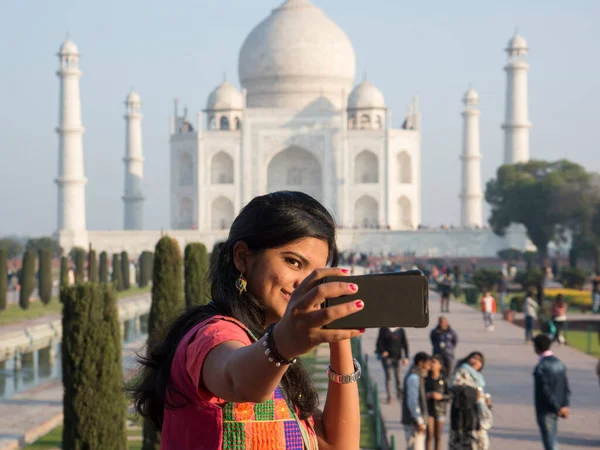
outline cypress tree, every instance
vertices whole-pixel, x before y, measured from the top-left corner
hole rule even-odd
[[[29,308],[30,297],[35,287],[35,254],[33,250],[26,250],[23,257],[19,283],[20,285],[20,289],[19,304],[23,310]]]
[[[123,375],[121,339],[115,293],[108,284],[85,283],[62,289],[60,298],[63,304],[62,368],[64,389],[63,402],[64,424],[62,442],[62,449],[108,449],[127,450],[126,425],[126,406],[122,392],[124,381]]]
[[[152,301],[148,324],[148,340],[147,351],[151,352],[154,346],[161,341],[165,328],[177,314],[183,300],[182,273],[182,265],[180,249],[176,241],[165,235],[157,243],[154,255],[152,286]],[[142,450],[158,450],[160,446],[160,430],[156,430],[151,422],[146,419],[143,426],[143,437]]]
[[[8,253],[6,249],[0,247],[0,312],[6,309],[7,303],[7,287],[8,283],[7,266]]]
[[[188,308],[194,306],[206,304],[208,299],[205,284],[208,265],[208,257],[206,247],[200,243],[191,243],[186,246],[184,253],[184,277],[185,301]]]
[[[91,282],[97,282],[98,280],[98,268],[96,255],[96,251],[91,249],[88,254],[88,281]]]
[[[84,281],[85,265],[85,261],[86,257],[84,249],[76,248],[73,255],[74,259],[74,267],[75,265],[74,275],[75,283],[83,283]]]
[[[49,249],[41,249],[39,252],[39,265],[38,290],[40,299],[45,306],[51,301],[52,293],[52,275],[51,273],[52,257],[51,253]]]
[[[130,285],[130,270],[129,263],[130,265],[128,254],[125,250],[121,254],[121,262],[122,280],[122,284],[123,290],[129,290],[131,286]]]
[[[60,275],[60,288],[65,287],[69,285],[69,266],[68,259],[66,256],[62,256],[61,258]]]
[[[138,286],[141,288],[146,287],[148,284],[150,276],[149,267],[149,251],[143,251],[140,255],[138,262],[139,271],[138,282]]]
[[[104,250],[100,255],[99,276],[99,282],[102,283],[108,283],[108,263],[107,254]]]
[[[154,258],[154,253],[150,251],[148,251],[146,255],[147,262],[146,265],[146,275],[149,282],[151,281],[153,276]]]
[[[113,254],[112,263],[112,267],[111,282],[113,283],[115,290],[119,291],[123,291],[122,272],[120,265],[120,254]]]

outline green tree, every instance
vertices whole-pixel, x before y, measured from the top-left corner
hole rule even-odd
[[[7,251],[7,258],[10,259],[19,257],[23,253],[25,249],[21,241],[15,237],[6,237],[0,239],[0,249],[3,249]]]
[[[7,269],[8,251],[4,248],[0,248],[0,312],[6,309],[7,303],[7,287],[8,283],[7,274]]]
[[[480,291],[484,292],[487,290],[493,290],[498,283],[500,279],[500,274],[498,270],[485,268],[480,268],[475,271],[472,277],[472,283],[477,286]]]
[[[44,236],[42,237],[29,239],[27,242],[26,247],[27,250],[33,250],[38,255],[41,250],[45,249],[50,251],[52,257],[59,257],[63,254],[59,244],[56,240],[49,236]]]
[[[209,296],[206,287],[208,264],[208,256],[205,245],[198,243],[191,243],[186,246],[184,253],[184,277],[185,301],[188,308],[194,306],[207,304]]]
[[[74,266],[75,267],[74,271],[74,275],[75,283],[83,283],[85,275],[85,267],[86,253],[84,249],[77,248],[72,254]]]
[[[90,249],[88,256],[88,282],[98,282],[98,264],[96,254],[96,250]]]
[[[154,256],[152,287],[152,300],[148,324],[148,338],[147,351],[150,352],[161,341],[166,328],[179,311],[181,307],[183,299],[182,272],[182,261],[180,249],[176,241],[168,236],[163,236],[156,245]],[[156,450],[160,448],[160,433],[147,418],[143,426],[143,437],[142,450]]]
[[[123,251],[121,254],[121,262],[122,280],[122,284],[123,290],[129,290],[131,286],[130,285],[130,276],[129,257],[127,252]]]
[[[152,276],[152,270],[151,272],[152,264],[152,260],[153,256],[152,252],[146,251],[141,253],[138,261],[139,273],[138,281],[139,287],[146,287],[148,284]]]
[[[126,406],[123,395],[124,380],[123,375],[121,337],[115,293],[108,284],[85,283],[62,289],[60,295],[63,306],[62,331],[62,376],[64,388],[63,401],[64,424],[62,442],[62,449],[108,449],[127,450],[126,425]]]
[[[489,222],[495,233],[502,236],[511,224],[522,224],[527,231],[527,235],[537,249],[540,267],[546,262],[548,245],[551,241],[560,242],[565,239],[565,233],[573,217],[580,215],[580,203],[567,201],[572,193],[588,183],[589,175],[580,165],[564,160],[554,162],[538,161],[530,161],[522,164],[504,165],[498,169],[496,178],[488,182],[485,195],[486,201],[491,205],[491,216]]]
[[[22,266],[19,279],[20,289],[19,303],[22,309],[28,309],[29,307],[30,297],[35,288],[35,270],[36,260],[35,253],[31,250],[27,250],[24,254],[22,262]]]
[[[519,261],[519,260],[523,259],[523,252],[517,249],[511,248],[506,248],[508,249],[503,249],[498,251],[497,253],[498,257],[504,261],[509,262]]]
[[[112,262],[112,266],[111,281],[113,284],[116,291],[122,291],[123,289],[122,273],[120,261],[120,254],[113,254]]]
[[[102,283],[108,283],[109,276],[108,265],[108,259],[106,251],[102,251],[100,255],[99,274],[99,282]]]
[[[51,251],[43,247],[39,252],[39,264],[38,287],[40,300],[46,305],[51,301],[52,295],[52,258]]]
[[[62,255],[61,259],[60,272],[60,288],[65,287],[69,285],[69,262],[67,257]]]

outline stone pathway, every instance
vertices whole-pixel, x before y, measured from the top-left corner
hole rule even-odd
[[[533,386],[532,369],[538,361],[531,345],[524,345],[524,329],[497,319],[494,332],[485,332],[480,312],[462,304],[451,302],[451,312],[446,314],[452,327],[457,331],[459,338],[457,357],[462,357],[474,350],[480,350],[487,358],[483,373],[493,401],[494,425],[490,435],[492,449],[538,450],[542,448],[533,409]],[[569,347],[555,347],[554,352],[567,366],[571,389],[571,418],[559,422],[559,441],[561,450],[570,449],[600,448],[600,389],[595,371],[597,359]],[[372,379],[378,384],[382,411],[388,432],[395,435],[396,449],[405,449],[404,431],[400,422],[401,414],[400,404],[385,405],[384,372],[374,353],[378,330],[371,329],[363,336],[362,350],[369,355],[369,368]],[[437,323],[440,308],[438,295],[432,292],[431,305],[431,323],[428,329],[407,329],[411,357],[418,351],[431,352],[429,332]],[[445,426],[443,448],[447,448],[447,437],[448,425]]]
[[[62,412],[63,388],[61,380],[54,380],[28,390],[9,399],[0,400],[0,450],[18,450],[25,444],[32,443],[58,426],[62,424],[63,416]],[[123,362],[126,379],[133,373],[133,366],[135,359],[135,353],[140,351],[146,343],[146,336],[123,346]]]

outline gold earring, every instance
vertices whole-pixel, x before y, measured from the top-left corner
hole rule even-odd
[[[235,283],[235,286],[238,291],[239,296],[240,295],[245,292],[246,292],[247,282],[247,281],[244,277],[242,272],[240,272],[240,276],[238,278]]]

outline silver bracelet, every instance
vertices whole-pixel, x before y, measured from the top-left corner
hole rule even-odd
[[[357,360],[353,358],[353,361],[355,372],[349,375],[342,375],[338,374],[332,370],[329,365],[327,373],[329,381],[339,384],[348,384],[356,382],[357,380],[361,378],[361,367]]]

